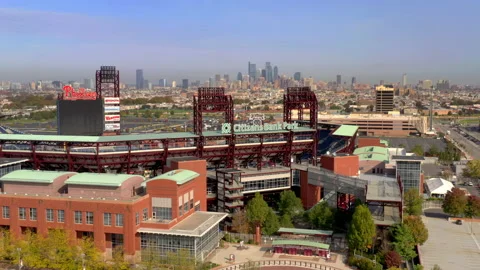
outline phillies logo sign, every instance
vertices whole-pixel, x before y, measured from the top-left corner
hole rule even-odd
[[[84,89],[85,88],[79,88],[77,92],[72,86],[67,85],[63,87],[64,95],[64,99],[73,100],[96,100],[97,96],[96,92],[89,92]]]

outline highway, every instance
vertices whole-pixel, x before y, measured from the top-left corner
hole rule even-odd
[[[456,130],[449,125],[438,123],[434,124],[436,131],[441,132],[447,134],[448,129],[450,131],[450,135],[446,135],[457,144],[456,145],[469,155],[469,158],[476,159],[480,159],[480,145],[479,145],[475,143],[456,131]],[[464,147],[460,146],[463,145]]]

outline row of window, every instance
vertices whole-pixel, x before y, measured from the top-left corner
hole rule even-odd
[[[27,208],[29,212],[29,220],[36,221],[37,219],[37,208],[31,208],[19,207],[18,215],[20,220],[27,220]],[[83,224],[83,215],[82,211],[74,211],[74,224]],[[85,224],[94,224],[94,212],[85,212]],[[115,214],[115,226],[119,227],[123,227],[123,221],[124,217],[123,214]],[[65,223],[65,210],[56,210],[57,216],[57,222],[61,223]],[[54,222],[54,209],[46,209],[46,222]],[[108,226],[112,226],[112,213],[104,213],[104,225]],[[10,206],[2,206],[2,218],[6,219],[10,218]]]

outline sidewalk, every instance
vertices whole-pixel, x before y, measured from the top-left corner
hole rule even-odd
[[[323,258],[316,256],[303,256],[299,255],[277,254],[269,252],[269,247],[258,246],[254,245],[245,245],[249,249],[238,250],[239,244],[233,243],[225,243],[226,248],[217,248],[206,260],[223,266],[251,261],[272,260],[278,259],[279,260],[296,260],[300,261],[313,262],[346,270],[351,268],[347,266],[344,262],[346,260],[344,255],[336,253],[331,253],[331,261],[327,261]],[[229,259],[232,253],[235,257],[235,261],[230,263]]]

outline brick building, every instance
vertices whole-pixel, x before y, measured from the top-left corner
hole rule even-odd
[[[107,174],[18,170],[10,173],[0,178],[1,187],[0,202],[0,226],[10,230],[14,234],[19,235],[27,230],[44,234],[51,228],[64,229],[77,238],[88,236],[93,238],[95,244],[100,250],[105,252],[106,258],[111,257],[112,249],[118,246],[122,246],[127,259],[139,261],[142,248],[148,247],[158,251],[159,256],[165,255],[167,251],[175,251],[179,249],[186,249],[197,259],[202,260],[219,244],[219,224],[227,214],[206,212],[206,165],[204,160],[183,158],[168,161],[169,172],[146,181],[142,176],[121,174]]]

